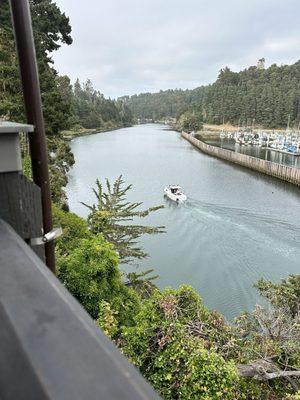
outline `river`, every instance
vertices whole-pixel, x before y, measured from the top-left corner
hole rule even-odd
[[[88,211],[79,201],[91,204],[95,200],[91,189],[97,177],[102,180],[107,177],[112,180],[122,173],[124,181],[134,184],[129,199],[144,203],[145,207],[164,204],[165,208],[146,218],[146,223],[166,226],[166,234],[145,237],[140,241],[150,256],[140,264],[144,268],[154,268],[159,277],[156,283],[161,287],[170,286],[177,287],[184,283],[192,285],[201,295],[206,305],[221,312],[230,320],[244,310],[250,310],[259,299],[253,285],[258,279],[263,277],[276,282],[290,274],[300,273],[300,189],[289,184],[203,154],[186,141],[176,132],[167,129],[162,125],[148,124],[77,138],[70,143],[77,162],[70,172],[67,193],[71,210],[82,216],[86,216]],[[163,198],[164,185],[174,183],[183,186],[189,200],[184,204],[178,205]]]

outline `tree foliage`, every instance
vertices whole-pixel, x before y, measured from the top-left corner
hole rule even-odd
[[[150,269],[140,272],[130,272],[126,273],[126,285],[133,288],[141,297],[142,298],[149,298],[157,288],[154,282],[158,277],[159,279],[159,275],[153,274],[154,273],[154,269]]]
[[[113,309],[118,315],[118,319],[121,324],[128,324],[134,311],[138,307],[137,294],[131,289],[126,287],[122,281],[120,272],[118,266],[118,257],[111,244],[105,241],[101,234],[85,239],[81,239],[78,247],[70,254],[65,258],[61,259],[59,270],[59,276],[68,289],[79,301],[93,318],[97,319],[99,312],[99,306],[102,300],[110,303]]]
[[[270,310],[257,306],[252,313],[242,315],[235,324],[228,324],[220,314],[214,311],[210,311],[203,305],[199,296],[191,287],[184,286],[177,290],[167,289],[162,292],[157,290],[145,301],[136,317],[133,326],[123,328],[120,344],[123,351],[140,369],[158,391],[167,399],[205,398],[212,399],[260,399],[264,400],[294,398],[299,390],[300,371],[299,366],[299,314],[292,319],[287,309],[277,308]]]
[[[300,60],[294,64],[278,66],[274,64],[266,69],[253,66],[237,73],[232,71],[227,67],[221,70],[217,79],[213,84],[196,88],[192,90],[169,90],[151,94],[147,93],[126,97],[126,101],[136,118],[158,120],[170,117],[178,117],[187,110],[197,110],[203,117],[203,122],[207,123],[218,124],[225,122],[238,125],[250,125],[254,123],[269,128],[286,127],[290,115],[290,124],[297,127],[300,122]]]
[[[31,0],[30,4],[39,75],[44,118],[49,152],[49,162],[52,197],[54,201],[62,205],[67,201],[63,188],[67,182],[67,173],[74,161],[69,147],[61,138],[59,134],[61,130],[68,128],[71,114],[71,102],[69,96],[71,88],[69,79],[65,77],[59,77],[52,64],[51,54],[63,44],[69,44],[73,41],[70,35],[71,29],[68,18],[64,15],[52,0]],[[17,56],[14,41],[8,2],[4,0],[0,5],[0,117],[21,122],[26,122],[23,102],[23,98],[19,73]]]
[[[291,275],[286,279],[282,280],[282,282],[278,284],[275,284],[269,281],[266,281],[262,279],[257,282],[256,287],[259,291],[261,295],[267,298],[273,307],[288,307],[288,314],[294,317],[300,313],[300,275]]]
[[[89,230],[86,221],[72,213],[63,211],[54,205],[54,222],[62,226],[64,234],[62,238],[58,239],[56,247],[58,270],[58,276],[68,289],[94,319],[99,318],[99,306],[107,303],[114,311],[119,330],[119,325],[127,325],[131,323],[133,316],[139,309],[139,298],[137,294],[133,289],[128,287],[123,283],[120,271],[118,265],[118,256],[111,244],[106,241],[101,234],[92,234]]]
[[[67,256],[72,253],[75,249],[79,247],[81,239],[87,239],[91,238],[91,234],[88,228],[87,222],[85,220],[74,213],[65,211],[61,209],[55,204],[52,205],[53,217],[53,225],[61,227],[64,235],[60,237],[55,241],[56,245],[56,254],[58,258],[58,267],[60,264],[60,259]]]
[[[59,48],[63,43],[68,44],[73,43],[70,35],[71,29],[69,24],[69,20],[52,0],[30,0],[33,30],[40,80],[41,94],[43,103],[46,128],[47,134],[57,134],[60,129],[64,129],[70,113],[70,103],[64,100],[57,81],[58,75],[52,65],[51,53]],[[13,120],[24,121],[24,113],[23,100],[18,68],[18,61],[15,48],[8,2],[9,1],[5,0],[0,3],[0,46],[1,50],[0,71],[1,101],[0,115]]]
[[[201,112],[192,110],[194,111],[187,111],[182,114],[179,118],[177,124],[180,129],[188,132],[201,130],[203,126],[203,117]]]
[[[199,296],[189,286],[184,286],[177,290],[168,289],[163,292],[156,291],[150,299],[145,302],[140,312],[136,317],[134,326],[124,328],[122,336],[122,349],[132,362],[139,367],[143,374],[165,399],[234,399],[236,394],[235,386],[238,379],[237,373],[233,362],[226,362],[223,357],[213,350],[209,350],[204,340],[200,336],[189,334],[188,329],[188,323],[196,319],[206,321],[209,317],[208,311],[202,304]]]
[[[237,320],[237,327],[240,337],[243,338],[243,365],[239,366],[241,375],[251,377],[259,381],[264,381],[268,382],[275,392],[283,395],[285,391],[292,392],[299,390],[300,386],[300,281],[300,275],[292,275],[287,279],[278,284],[275,284],[269,281],[261,280],[256,284],[262,296],[268,300],[269,305],[265,306],[256,305],[254,309],[251,313],[243,313]]]
[[[72,104],[73,110],[73,115],[74,119],[72,123],[80,125],[85,128],[104,128],[108,129],[115,126],[127,126],[131,125],[133,121],[131,111],[123,100],[116,101],[109,99],[105,99],[104,95],[94,89],[92,83],[89,79],[85,82],[82,83],[77,79],[74,85],[73,94],[73,100]]]
[[[106,192],[98,179],[96,182],[96,187],[93,191],[98,203],[91,205],[84,204],[90,211],[88,218],[88,222],[92,232],[103,234],[106,240],[112,244],[118,253],[122,263],[131,263],[136,259],[146,258],[147,254],[138,244],[138,239],[144,234],[155,234],[163,232],[164,227],[160,226],[156,227],[133,224],[132,221],[136,218],[143,218],[147,216],[152,212],[156,211],[164,207],[162,206],[151,207],[145,210],[138,210],[143,203],[129,202],[126,198],[127,193],[132,187],[132,185],[125,185],[121,174],[112,185],[106,178]]]
[[[124,100],[131,110],[135,118],[146,119],[150,119],[154,121],[169,117],[177,117],[187,110],[190,105],[196,104],[201,96],[202,92],[202,87],[191,91],[193,90],[185,90],[179,89],[162,91],[155,93],[143,93],[138,95],[128,96],[124,96],[119,99]]]

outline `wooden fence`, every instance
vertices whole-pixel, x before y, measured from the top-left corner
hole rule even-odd
[[[182,132],[181,136],[187,140],[196,147],[205,153],[219,158],[225,160],[232,162],[251,169],[280,179],[289,182],[298,186],[300,186],[300,169],[257,158],[255,157],[239,153],[207,144],[197,139],[186,132]]]

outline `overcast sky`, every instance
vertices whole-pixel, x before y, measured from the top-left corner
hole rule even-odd
[[[222,67],[227,66],[236,71],[255,64],[259,58],[265,57],[267,66],[273,63],[282,64],[296,62],[300,57],[300,0],[106,0],[87,0],[83,2],[74,0],[55,0],[61,9],[69,16],[72,29],[73,44],[59,49],[54,56],[55,65],[60,74],[67,74],[73,82],[78,76],[80,80],[91,79],[95,87],[107,96],[114,97],[148,91],[153,92],[170,88],[191,88],[213,82]]]

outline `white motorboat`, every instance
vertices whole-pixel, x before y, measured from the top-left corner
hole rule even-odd
[[[164,192],[167,197],[172,200],[179,203],[183,202],[187,200],[187,196],[183,193],[182,188],[178,185],[170,185],[166,187],[165,186]]]

